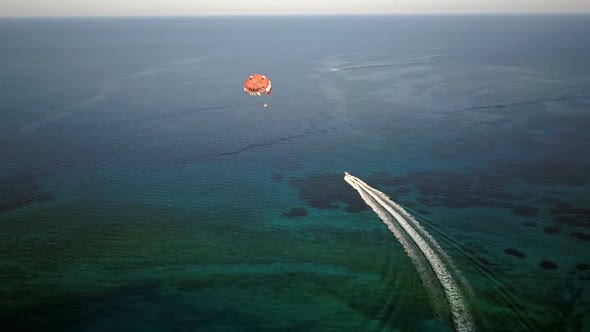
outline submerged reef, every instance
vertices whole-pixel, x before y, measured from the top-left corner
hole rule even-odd
[[[585,241],[590,241],[590,234],[586,233],[578,232],[573,232],[569,235],[572,237],[578,240]]]
[[[272,182],[279,183],[281,183],[284,179],[285,178],[284,174],[274,173],[271,178]]]
[[[549,227],[545,227],[544,230],[545,233],[550,235],[555,234],[561,233],[560,232],[560,228],[555,226],[547,226]]]
[[[538,211],[534,208],[522,205],[515,206],[511,201],[520,198],[513,195],[506,188],[507,182],[502,178],[480,172],[475,173],[450,171],[424,171],[414,172],[404,176],[388,178],[384,172],[374,177],[386,185],[414,185],[420,196],[416,199],[421,204],[428,207],[464,208],[486,206],[486,207],[513,208],[520,214],[533,215]],[[407,193],[404,186],[394,192],[400,194]]]
[[[526,255],[522,252],[516,249],[512,248],[507,248],[509,249],[505,249],[504,252],[505,253],[509,255],[513,256],[517,258],[522,259],[526,258]]]
[[[284,212],[283,215],[289,218],[293,218],[304,217],[308,215],[308,211],[304,208],[294,208],[287,212]]]
[[[539,265],[540,267],[547,270],[553,270],[558,269],[558,265],[555,263],[551,261],[547,260],[544,260],[539,263]]]
[[[369,209],[364,202],[359,196],[346,182],[342,180],[342,174],[315,174],[304,178],[295,178],[290,180],[290,184],[295,187],[298,191],[300,198],[304,200],[309,206],[320,209],[336,209],[340,208],[340,203],[347,204],[346,212],[355,213]]]
[[[577,207],[565,202],[561,200],[554,200],[554,206],[548,210],[555,221],[563,225],[573,226],[577,227],[590,228],[590,209],[582,207]]]
[[[537,215],[538,209],[530,206],[524,205],[517,205],[512,208],[512,213],[516,215],[525,217]]]

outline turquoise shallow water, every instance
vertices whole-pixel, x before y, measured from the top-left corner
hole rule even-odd
[[[452,331],[454,327],[445,296],[438,285],[426,285],[397,239],[342,178],[346,170],[390,196],[415,216],[451,257],[477,330],[577,331],[590,329],[588,294],[590,275],[590,221],[589,160],[590,50],[585,42],[590,31],[588,16],[374,17],[75,19],[0,20],[0,100],[0,321],[5,330],[102,331],[106,330],[243,331],[277,330],[314,331]],[[263,108],[264,99],[243,95],[242,81],[255,71],[267,74],[274,84],[268,108]]]

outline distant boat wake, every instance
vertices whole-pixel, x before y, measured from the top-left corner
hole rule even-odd
[[[399,205],[394,202],[381,192],[369,186],[359,179],[347,173],[344,178],[353,188],[357,190],[367,205],[379,216],[402,245],[418,271],[426,287],[431,288],[436,279],[440,282],[449,305],[454,325],[457,331],[474,331],[475,327],[470,313],[466,305],[460,289],[449,270],[448,266],[453,267],[449,257],[430,234],[422,227],[418,221],[414,218]],[[429,268],[424,261],[420,259],[419,251],[423,254],[437,279],[431,278],[428,273]]]
[[[421,64],[432,63],[434,59],[444,57],[444,55],[433,55],[429,56],[420,58],[408,61],[402,61],[386,63],[351,66],[336,68],[332,68],[329,70],[333,72],[336,71],[340,71],[360,69],[378,68],[387,67],[399,66],[408,65],[416,65]]]
[[[331,68],[330,71],[340,71],[357,69],[372,68],[389,67],[397,65],[397,64],[392,63],[390,64],[381,64],[365,65],[353,66],[337,68]]]

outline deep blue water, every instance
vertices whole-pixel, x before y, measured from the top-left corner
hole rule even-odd
[[[590,16],[429,16],[53,19],[0,19],[0,316],[2,330],[125,331],[452,331],[454,327],[443,294],[429,289],[395,237],[342,178],[346,170],[389,195],[417,218],[452,258],[478,331],[590,331],[590,42]],[[241,85],[249,75],[260,72],[272,79],[273,93],[266,98],[245,96]]]

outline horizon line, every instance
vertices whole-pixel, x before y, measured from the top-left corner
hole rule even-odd
[[[359,16],[549,16],[553,15],[558,16],[585,16],[590,15],[590,11],[584,12],[567,12],[562,12],[419,12],[397,13],[320,13],[298,14],[281,13],[265,14],[209,14],[205,15],[195,14],[162,14],[114,15],[12,15],[4,16],[0,15],[0,19],[33,19],[38,18],[42,19],[61,18],[183,18],[234,17],[295,17],[326,16],[335,17],[340,16],[344,17]]]

